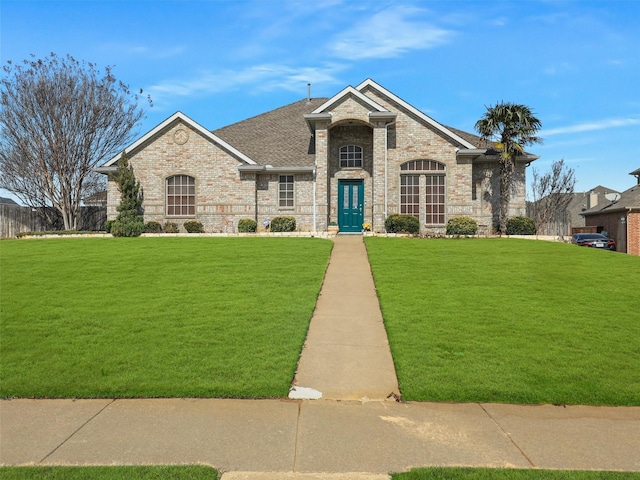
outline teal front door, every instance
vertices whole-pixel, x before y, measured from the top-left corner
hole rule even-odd
[[[361,232],[363,221],[364,197],[363,180],[339,180],[338,185],[338,222],[340,232]]]

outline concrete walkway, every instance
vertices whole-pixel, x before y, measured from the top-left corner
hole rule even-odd
[[[366,250],[361,236],[336,236],[334,246],[299,363],[290,398],[321,398],[325,399],[352,400],[368,399],[383,400],[391,394],[399,395],[398,383]]]
[[[531,406],[492,404],[399,403],[386,398],[398,385],[361,236],[337,238],[293,386],[292,395],[322,394],[322,400],[138,399],[109,400],[0,400],[0,465],[79,465],[208,464],[223,471],[223,480],[387,480],[389,472],[398,472],[421,466],[463,466],[640,471],[640,407]]]

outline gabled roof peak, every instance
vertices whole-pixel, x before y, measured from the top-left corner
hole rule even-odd
[[[357,89],[351,86],[347,86],[320,106],[313,111],[312,114],[318,114],[323,113],[330,108],[344,99],[345,97],[352,96],[358,99],[370,107],[372,111],[381,112],[390,112],[386,108],[380,105],[376,102],[362,93]]]
[[[254,166],[256,162],[226,142],[180,111],[178,111],[172,115],[123,150],[128,154],[135,150],[163,130],[177,121],[181,121],[200,133],[206,138],[219,145],[226,150],[243,161]],[[121,152],[104,164],[101,168],[114,166],[121,156]]]
[[[433,127],[440,132],[466,148],[470,149],[474,149],[478,147],[438,122],[388,90],[370,78],[368,78],[357,86],[356,89],[361,92],[368,88],[373,89],[400,105],[417,117]]]

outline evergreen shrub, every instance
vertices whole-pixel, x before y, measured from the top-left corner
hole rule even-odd
[[[271,232],[291,232],[295,231],[296,227],[296,222],[295,217],[291,216],[279,216],[281,217],[276,217],[271,220],[270,229]]]
[[[117,172],[115,176],[116,183],[121,196],[120,203],[117,207],[118,214],[115,220],[111,223],[109,232],[114,236],[119,237],[135,237],[143,233],[145,227],[142,212],[142,193],[139,181],[136,180],[132,167],[129,165],[127,155],[123,152],[117,163]]]
[[[506,227],[506,235],[536,235],[536,227],[535,222],[532,218],[525,217],[519,216],[521,217],[513,217],[507,220]]]
[[[166,222],[163,226],[163,232],[166,233],[179,233],[179,228],[177,224],[176,223]]]
[[[111,225],[110,232],[114,237],[136,237],[141,235],[144,231],[145,226],[143,222],[137,217],[126,216],[120,219],[116,219]]]
[[[204,228],[202,223],[198,221],[188,221],[183,224],[183,225],[185,229],[188,233],[205,233]]]
[[[463,216],[464,217],[455,217],[448,220],[446,230],[446,235],[476,235],[478,230],[478,226],[476,221],[472,218]]]
[[[162,225],[158,222],[154,221],[150,221],[145,224],[144,232],[147,233],[161,233],[163,232]]]
[[[394,214],[387,217],[385,221],[385,228],[388,234],[390,233],[418,234],[420,229],[419,219],[413,216],[398,214]]]
[[[252,219],[244,218],[239,220],[238,225],[238,229],[239,233],[255,233],[257,230],[257,222]]]

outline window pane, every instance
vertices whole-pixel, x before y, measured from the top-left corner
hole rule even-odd
[[[195,179],[187,175],[178,175],[170,177],[166,180],[166,215],[176,215],[191,216],[195,215]]]

